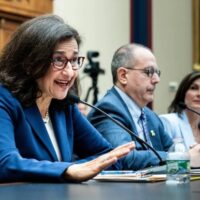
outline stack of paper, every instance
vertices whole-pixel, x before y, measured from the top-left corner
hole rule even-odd
[[[200,180],[200,169],[198,168],[194,169],[191,169],[190,172],[191,176],[191,180]]]
[[[155,167],[149,168],[143,170],[135,171],[102,171],[100,174],[95,177],[94,176],[94,180],[101,181],[115,181],[138,182],[152,182],[165,181],[166,179],[166,166],[159,166]],[[191,169],[190,173],[191,177],[191,180],[200,180],[200,169]]]
[[[94,176],[94,180],[103,181],[115,181],[138,182],[150,182],[165,181],[166,179],[166,175],[162,174],[164,175],[159,174],[161,175],[156,174],[156,175],[151,174],[147,174],[135,172],[129,171],[104,171],[98,175],[95,178]]]

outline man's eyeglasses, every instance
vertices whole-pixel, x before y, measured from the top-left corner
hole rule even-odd
[[[73,70],[77,70],[81,68],[83,64],[85,57],[81,56],[77,57],[75,57],[72,59],[67,59],[66,57],[62,56],[56,56],[51,60],[51,64],[52,63],[54,68],[59,70],[63,70],[67,65],[69,61],[71,65]]]
[[[142,69],[132,68],[128,68],[127,66],[127,69],[133,70],[137,70],[142,72],[148,76],[148,77],[152,78],[155,73],[160,77],[161,73],[162,72],[158,69],[153,68],[155,67],[149,67]]]

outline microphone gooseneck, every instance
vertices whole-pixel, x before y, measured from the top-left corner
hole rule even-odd
[[[160,161],[159,165],[163,165],[165,164],[165,160],[164,162],[161,157],[155,149],[150,145],[135,134],[135,133],[128,129],[128,128],[118,121],[102,110],[97,107],[86,102],[82,100],[77,96],[72,94],[68,94],[67,98],[67,102],[71,104],[76,103],[82,103],[88,106],[93,108],[101,113],[105,116],[107,117],[116,124],[128,132],[128,133],[136,138],[137,141],[141,143],[148,147],[148,148],[152,150],[152,151],[156,156],[159,160]]]
[[[189,107],[183,102],[179,102],[178,105],[180,108],[186,109],[200,116],[200,112],[198,112],[195,110]],[[200,131],[200,121],[197,126]]]
[[[193,109],[188,106],[183,102],[179,102],[178,105],[180,108],[186,109],[200,116],[200,112],[197,111]]]

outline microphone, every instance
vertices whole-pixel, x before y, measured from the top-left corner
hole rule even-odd
[[[130,130],[128,128],[118,121],[102,110],[97,107],[82,100],[76,95],[72,94],[68,94],[66,100],[69,104],[80,103],[82,103],[88,106],[93,108],[101,113],[108,118],[113,122],[125,130],[131,135],[134,136],[139,143],[143,144],[149,148],[156,156],[159,160],[159,165],[164,165],[166,162],[162,160],[161,156],[158,153],[154,148],[145,141],[143,140],[133,132]]]
[[[178,105],[180,108],[189,110],[189,111],[193,112],[198,115],[200,116],[200,112],[197,111],[189,107],[183,102],[179,102]]]
[[[197,111],[189,107],[183,102],[179,102],[178,105],[180,108],[189,110],[190,111],[200,116],[200,112]],[[200,131],[200,121],[198,124],[198,128]]]

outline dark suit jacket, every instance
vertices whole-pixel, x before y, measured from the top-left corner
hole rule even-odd
[[[108,141],[115,147],[128,142],[132,141],[132,140],[136,142],[136,150],[132,151],[124,160],[124,169],[135,169],[135,170],[143,168],[154,165],[158,165],[159,161],[155,154],[150,150],[144,149],[141,144],[135,141],[135,137],[131,135],[123,129],[114,123],[99,112],[93,109],[92,109],[88,116],[88,118],[91,122]],[[106,95],[95,105],[104,111],[120,122],[125,126],[132,131],[137,134],[136,127],[129,111],[126,105],[114,87],[108,91]],[[164,128],[162,123],[158,116],[151,110],[149,108],[145,107],[144,111],[146,115],[147,119],[147,126],[150,133],[150,138],[153,146],[157,151],[164,161],[166,158],[166,152],[172,144],[172,141],[168,134],[164,130]]]
[[[23,108],[18,100],[4,87],[0,85],[0,167],[1,171],[0,176],[0,181],[64,181],[62,174],[72,163],[73,153],[75,153],[82,159],[86,159],[79,162],[85,161],[111,150],[111,145],[105,140],[79,111],[77,106],[68,105],[64,111],[51,106],[50,109],[50,115],[57,140],[61,152],[62,162],[58,161],[56,154],[46,129],[39,111],[36,105],[27,108]],[[111,169],[118,169],[120,166],[119,162]]]

